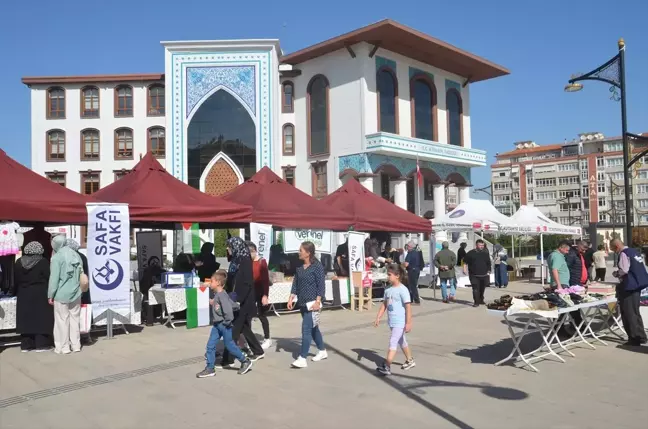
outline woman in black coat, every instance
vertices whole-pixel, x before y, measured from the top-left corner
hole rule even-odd
[[[50,262],[43,257],[44,249],[40,243],[34,241],[29,243],[24,247],[23,256],[16,261],[14,272],[14,283],[17,299],[16,330],[21,336],[21,351],[46,351],[51,348],[54,323],[53,307],[48,302],[48,286],[50,271]]]

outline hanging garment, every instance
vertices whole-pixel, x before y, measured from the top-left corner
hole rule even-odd
[[[14,255],[18,254],[20,250],[18,242],[17,230],[20,226],[14,222],[4,223],[0,224],[0,256]]]

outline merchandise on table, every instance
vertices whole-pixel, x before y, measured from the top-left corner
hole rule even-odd
[[[604,298],[608,295],[596,294],[587,294],[585,288],[578,286],[573,286],[559,291],[547,291],[531,294],[516,296],[515,299],[530,302],[547,301],[547,309],[562,308],[570,307],[584,303],[593,302]],[[493,310],[506,311],[512,304],[512,297],[509,295],[504,295],[487,305],[488,309]]]

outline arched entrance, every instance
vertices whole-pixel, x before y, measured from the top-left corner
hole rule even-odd
[[[250,113],[239,99],[225,89],[219,89],[209,96],[200,106],[191,119],[187,131],[188,155],[188,184],[209,194],[220,195],[232,189],[244,180],[252,176],[256,171],[256,125]]]

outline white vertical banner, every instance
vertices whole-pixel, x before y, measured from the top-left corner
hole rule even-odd
[[[109,309],[124,316],[130,314],[130,227],[128,206],[124,204],[87,204],[88,216],[87,241],[87,255],[89,268],[90,292],[92,301],[93,317],[96,318]]]
[[[255,223],[250,223],[250,240],[256,244],[259,255],[261,257],[267,261],[269,261],[270,253],[270,247],[272,244],[272,225]]]
[[[365,272],[365,266],[364,243],[367,234],[357,232],[349,231],[348,234],[349,263],[349,269],[351,273],[356,272]]]

